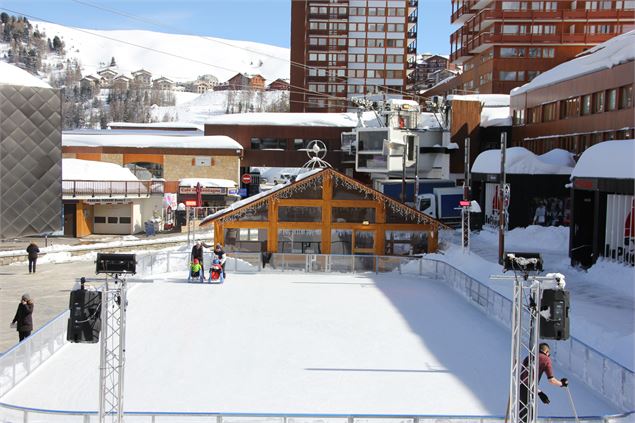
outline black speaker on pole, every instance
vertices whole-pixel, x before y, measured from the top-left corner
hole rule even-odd
[[[136,259],[135,254],[125,254],[103,253],[98,253],[96,261],[96,274],[136,274]]]
[[[102,292],[81,289],[72,291],[71,292],[69,304],[70,314],[67,326],[67,340],[73,343],[97,343],[99,340],[99,335],[101,327],[101,306]]]
[[[543,270],[543,261],[540,253],[526,252],[505,252],[503,265],[505,272],[509,270],[527,272],[539,272]]]
[[[569,338],[569,318],[570,296],[569,292],[561,289],[544,289],[542,293],[540,312],[540,337],[544,339],[565,340]]]

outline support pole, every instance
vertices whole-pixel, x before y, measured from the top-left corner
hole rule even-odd
[[[504,202],[505,200],[504,191],[506,184],[506,176],[505,169],[506,153],[507,135],[504,131],[501,135],[501,153],[500,176],[498,195],[499,197],[499,264],[502,264],[504,260],[504,244],[505,222],[506,220]]]
[[[406,204],[406,150],[407,145],[405,143],[403,147],[402,164],[402,182],[401,195],[401,199],[402,203]]]
[[[470,159],[470,138],[465,138],[464,147],[465,152],[464,157],[464,171],[463,194],[463,200],[467,202],[470,201]],[[461,207],[462,223],[462,246],[463,252],[469,252],[470,225],[470,206],[464,206]]]

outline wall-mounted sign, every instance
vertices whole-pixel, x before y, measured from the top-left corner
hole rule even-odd
[[[201,187],[201,191],[202,195],[225,195],[227,191],[227,188],[217,187]],[[179,194],[196,194],[196,187],[179,187]]]
[[[212,158],[208,156],[196,156],[194,160],[194,165],[196,166],[203,167],[207,166],[208,167],[212,165]]]

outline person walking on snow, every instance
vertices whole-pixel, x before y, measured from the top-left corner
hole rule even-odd
[[[552,362],[550,356],[550,346],[546,343],[540,343],[539,348],[538,383],[543,373],[545,373],[550,384],[564,388],[568,386],[568,380],[566,377],[559,380],[554,377],[552,366]],[[528,373],[527,369],[528,363],[528,356],[523,362],[523,368],[525,369],[521,374],[520,378],[521,378],[519,401],[519,416],[522,422],[527,422],[528,400]],[[538,395],[541,401],[545,404],[549,404],[550,401],[547,395],[538,389]]]
[[[35,273],[36,271],[36,264],[38,256],[38,254],[40,251],[38,247],[35,243],[31,242],[29,245],[26,249],[26,250],[28,254],[28,261],[29,273]]]
[[[21,341],[30,335],[33,329],[33,323],[32,316],[34,305],[28,293],[22,295],[20,304],[19,304],[15,315],[11,323],[11,327],[15,327],[17,329],[19,336],[19,341]]]

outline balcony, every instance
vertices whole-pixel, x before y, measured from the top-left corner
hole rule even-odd
[[[418,0],[411,0],[408,2],[408,6],[411,7],[417,7],[418,5]]]
[[[451,24],[462,24],[475,15],[475,13],[472,9],[472,5],[474,4],[474,1],[465,1],[459,8],[452,13],[451,18]]]
[[[412,31],[408,31],[407,36],[408,39],[416,39],[417,37],[417,31],[415,30],[410,30]]]
[[[416,23],[418,19],[418,17],[417,13],[414,13],[408,16],[408,22],[412,23]]]
[[[62,193],[63,199],[120,198],[147,198],[153,194],[164,194],[164,180],[126,181],[99,181],[77,180],[62,180]]]
[[[407,54],[416,54],[417,50],[417,48],[415,47],[408,47],[407,50]]]

